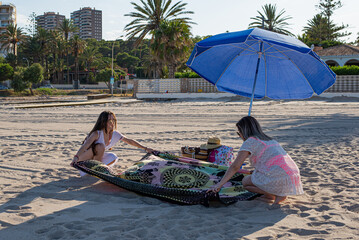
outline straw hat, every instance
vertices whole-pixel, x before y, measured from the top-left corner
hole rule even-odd
[[[216,137],[209,137],[207,141],[207,144],[203,144],[199,147],[202,149],[214,149],[219,147],[222,146],[220,142],[220,138]]]

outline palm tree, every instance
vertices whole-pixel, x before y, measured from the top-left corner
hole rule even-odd
[[[289,16],[282,16],[286,13],[285,12],[283,8],[277,15],[277,9],[276,4],[272,5],[273,4],[266,4],[262,6],[263,14],[259,11],[256,12],[260,15],[255,17],[249,18],[255,21],[249,24],[249,28],[259,27],[267,30],[275,32],[293,36],[291,32],[286,29],[289,24],[286,21],[293,18]]]
[[[308,25],[303,28],[304,31],[308,36],[310,38],[313,40],[320,42],[326,40],[327,32],[327,18],[321,15],[322,14],[316,14],[312,19],[308,20],[307,24]]]
[[[63,66],[64,60],[62,59],[65,54],[65,42],[61,35],[60,37],[60,32],[51,30],[49,32],[49,43],[48,41],[49,47],[49,52],[52,56],[52,69],[53,81],[54,83],[58,83],[59,77],[60,73],[58,72],[63,71]]]
[[[77,29],[77,27],[73,24],[72,20],[68,19],[64,19],[63,21],[58,28],[58,30],[62,33],[65,40],[66,41],[68,41],[71,33],[74,33]]]
[[[84,65],[87,70],[88,73],[93,64],[96,60],[98,56],[98,49],[95,47],[86,47],[83,52],[83,53],[80,58],[80,59],[84,64]],[[88,78],[89,74],[87,74],[86,77],[86,81],[88,81]]]
[[[181,16],[188,14],[192,14],[195,12],[189,11],[185,11],[185,7],[188,3],[182,3],[181,1],[174,3],[171,7],[172,0],[148,0],[145,3],[145,0],[141,0],[142,6],[141,6],[133,2],[131,2],[137,12],[132,12],[124,15],[134,18],[134,20],[125,26],[125,31],[129,33],[127,33],[128,40],[135,38],[137,38],[134,46],[138,46],[141,42],[146,36],[146,35],[159,28],[160,24],[164,20],[179,20],[185,23],[192,23],[190,18]]]
[[[191,41],[190,37],[191,35],[189,26],[181,21],[175,20],[173,21],[163,21],[160,25],[159,29],[154,31],[154,40],[151,49],[158,60],[167,65],[169,73],[169,78],[173,78],[177,67],[186,58],[188,53],[190,49]]]
[[[16,57],[17,53],[17,44],[24,41],[26,39],[26,35],[23,32],[22,28],[18,28],[17,25],[15,25],[11,24],[7,26],[6,31],[1,34],[0,37],[0,50],[5,50],[8,52],[12,51],[12,52]]]
[[[78,82],[79,78],[78,77],[79,65],[79,57],[82,52],[83,54],[83,52],[86,47],[86,42],[83,40],[77,35],[76,35],[70,40],[71,52],[75,58],[75,78]]]
[[[41,64],[43,68],[45,66],[44,74],[45,72],[45,79],[48,79],[49,72],[48,67],[48,61],[49,49],[50,45],[51,35],[49,31],[40,27],[38,27],[34,38],[37,40],[41,48]]]
[[[68,47],[66,55],[67,76],[67,80],[69,84],[70,79],[69,78],[69,46],[68,41],[71,33],[74,33],[77,29],[77,27],[73,24],[72,20],[66,19],[64,19],[60,26],[59,25],[58,30],[62,33],[66,43],[67,48]]]
[[[39,63],[41,58],[42,52],[41,46],[37,39],[33,37],[29,37],[31,38],[28,38],[24,45],[24,53],[27,58],[27,59],[32,60],[33,63]]]

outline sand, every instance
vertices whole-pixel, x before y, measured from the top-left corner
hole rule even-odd
[[[234,147],[237,153],[242,143],[236,134],[235,123],[248,112],[248,100],[232,98],[212,101],[207,100],[144,102],[128,105],[113,103],[96,105],[27,109],[17,109],[7,100],[0,100],[0,239],[262,239],[358,239],[359,233],[359,147],[359,99],[348,99],[342,98],[328,99],[318,98],[305,101],[255,101],[252,115],[260,121],[266,133],[275,138],[295,160],[301,171],[305,194],[288,198],[279,208],[273,208],[268,204],[257,200],[241,202],[227,206],[217,204],[209,208],[199,205],[183,206],[136,194],[89,176],[80,178],[77,171],[68,165],[78,149],[87,132],[91,130],[100,112],[104,110],[111,110],[118,116],[118,130],[127,136],[155,149],[178,152],[181,145],[197,146],[206,142],[208,135],[218,135],[223,144]],[[122,143],[112,150],[121,158],[116,168],[124,170],[145,155],[144,151]]]

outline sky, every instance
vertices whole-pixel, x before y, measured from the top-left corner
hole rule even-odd
[[[183,3],[187,3],[186,9],[195,12],[190,16],[197,25],[192,25],[192,34],[195,36],[202,36],[219,34],[228,31],[230,32],[243,30],[247,29],[249,24],[253,20],[249,19],[258,15],[257,10],[261,10],[262,6],[269,3],[276,4],[278,13],[282,8],[287,12],[285,13],[293,18],[287,22],[291,24],[288,29],[295,35],[301,34],[303,28],[312,17],[320,11],[316,7],[320,0],[301,0],[297,1],[289,0],[273,0],[269,1],[257,0],[182,0]],[[102,15],[103,39],[108,40],[112,40],[125,37],[124,27],[132,20],[124,15],[135,10],[131,2],[141,4],[140,0],[133,0],[129,1],[125,0],[6,0],[2,3],[11,3],[15,5],[17,9],[17,21],[19,27],[25,27],[28,23],[28,18],[33,11],[37,15],[41,15],[45,12],[55,12],[70,18],[70,13],[84,7],[96,8],[98,10],[102,10]],[[341,39],[347,41],[353,41],[357,38],[359,30],[359,23],[357,14],[359,10],[359,0],[341,0],[343,7],[334,11],[333,20],[335,24],[348,24],[347,32],[352,32],[351,36]],[[174,3],[179,0],[173,0]]]

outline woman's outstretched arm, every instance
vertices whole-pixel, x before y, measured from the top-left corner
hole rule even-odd
[[[153,151],[153,149],[146,147],[139,143],[135,140],[125,137],[123,137],[122,141],[123,141],[128,144],[139,148],[143,149],[147,152],[149,152],[149,153]]]
[[[250,154],[248,151],[240,151],[238,154],[236,159],[228,169],[223,177],[220,182],[210,187],[211,188],[207,191],[219,192],[223,185],[230,180],[235,173],[238,172],[238,171],[243,164],[245,160]]]

